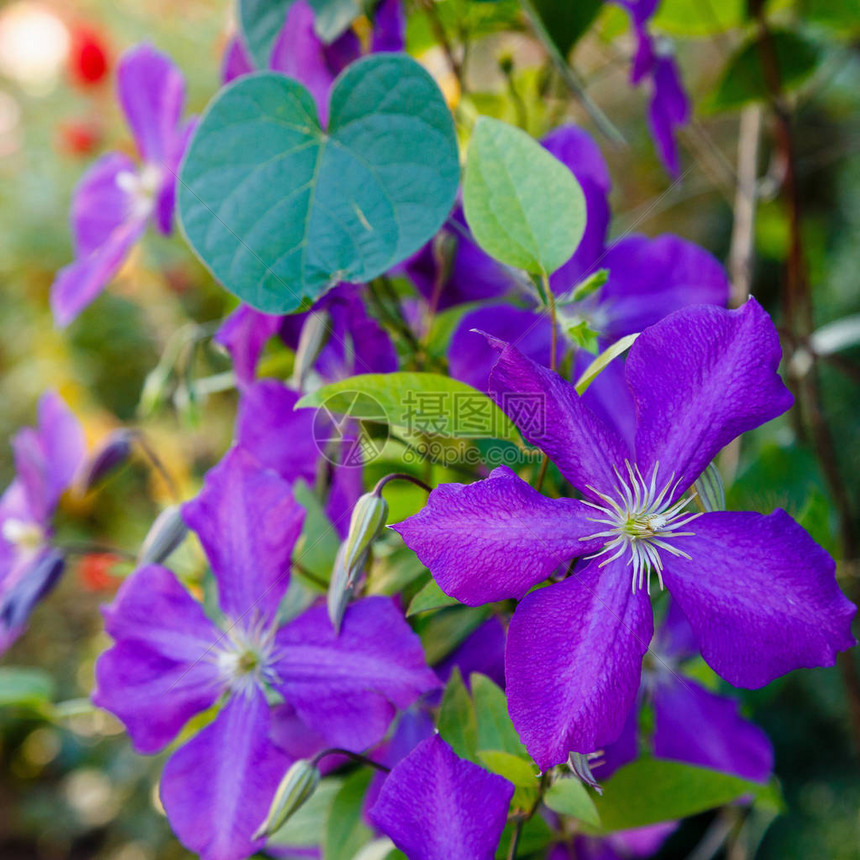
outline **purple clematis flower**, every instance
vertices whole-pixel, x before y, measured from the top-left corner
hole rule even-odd
[[[240,448],[234,448],[207,477],[201,494],[183,507],[183,516],[202,542],[218,586],[221,621],[214,623],[169,570],[153,564],[139,569],[124,583],[112,605],[105,610],[106,628],[116,642],[97,662],[94,702],[122,719],[138,752],[154,753],[168,745],[191,717],[220,703],[215,719],[168,758],[161,783],[161,797],[169,819],[181,842],[207,860],[242,860],[264,844],[252,838],[292,757],[278,743],[268,696],[279,696],[305,725],[330,745],[360,751],[382,740],[396,712],[439,683],[425,664],[420,642],[390,598],[370,597],[348,608],[340,635],[335,634],[323,606],[314,607],[280,627],[277,610],[288,585],[292,552],[305,515],[294,500],[289,485]]]
[[[395,371],[398,366],[397,354],[389,336],[377,322],[366,313],[359,286],[343,284],[323,296],[314,306],[311,312],[284,316],[265,314],[242,304],[225,319],[214,338],[230,353],[239,385],[244,387],[254,380],[259,359],[268,340],[277,334],[288,347],[297,349],[303,328],[312,313],[326,313],[324,342],[313,366],[325,381],[335,381],[359,373],[383,373]]]
[[[669,313],[692,304],[727,304],[730,285],[726,271],[708,251],[673,234],[650,238],[633,234],[607,244],[610,215],[608,196],[611,186],[609,171],[598,146],[584,130],[568,125],[554,131],[543,140],[543,146],[573,172],[584,192],[586,203],[586,232],[574,255],[550,278],[552,290],[558,296],[559,360],[569,344],[567,328],[583,321],[605,344],[653,325]],[[488,343],[471,332],[476,328],[512,343],[531,359],[549,366],[552,327],[548,314],[533,306],[485,305],[465,315],[453,337],[449,355],[452,376],[484,391],[496,353]],[[593,295],[578,301],[566,302],[563,296],[600,268],[609,270],[609,280]]]
[[[412,860],[492,860],[505,826],[508,809],[515,787],[503,778],[458,757],[439,735],[423,741],[393,769],[383,785],[376,803],[370,811],[370,819]]]
[[[69,487],[84,459],[85,445],[83,430],[78,420],[56,393],[48,392],[41,397],[38,407],[38,427],[21,429],[12,440],[17,475],[0,498],[0,653],[8,648],[23,631],[34,606],[56,583],[63,570],[64,559],[61,553],[50,546],[51,520],[62,493]]]
[[[185,97],[185,79],[170,58],[146,44],[129,50],[120,61],[118,69],[119,98],[143,164],[139,167],[126,155],[117,151],[104,155],[90,167],[76,187],[71,212],[71,223],[75,249],[75,261],[58,272],[52,287],[51,302],[55,321],[61,328],[72,322],[83,309],[93,301],[115,275],[150,222],[163,234],[171,233],[175,203],[176,172],[197,120],[182,121]]]
[[[650,101],[648,113],[648,120],[653,140],[662,163],[671,175],[677,176],[680,170],[678,153],[674,135],[675,129],[686,124],[690,117],[690,102],[682,84],[679,71],[669,42],[665,38],[652,36],[647,27],[659,4],[653,0],[613,0],[626,10],[630,17],[637,44],[631,70],[631,83],[636,86],[647,80],[650,86]]]
[[[503,342],[491,340],[500,354],[490,379],[490,394],[532,444],[539,445],[583,498],[545,499],[506,467],[471,485],[447,484],[434,489],[424,510],[395,527],[445,591],[470,606],[514,597],[520,601],[509,627],[506,654],[507,693],[512,720],[531,755],[542,769],[562,761],[571,750],[587,754],[617,739],[639,688],[641,662],[654,632],[648,592],[653,578],[668,589],[690,623],[705,661],[735,686],[758,687],[797,667],[833,665],[836,653],[855,644],[849,626],[856,609],[837,587],[834,561],[785,513],[692,512],[687,492],[715,455],[731,440],[786,411],[793,400],[777,374],[781,351],[774,326],[760,306],[752,300],[735,312],[703,305],[675,312],[639,336],[626,362],[626,379],[636,406],[635,446],[631,449],[615,430],[582,402],[572,385]],[[568,570],[573,559],[581,559],[565,581],[527,593],[555,572]],[[519,408],[524,398],[541,405],[539,410]]]

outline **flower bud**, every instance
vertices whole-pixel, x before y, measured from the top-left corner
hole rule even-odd
[[[388,513],[388,504],[382,496],[374,492],[363,494],[358,500],[353,509],[345,545],[343,561],[351,585],[363,564],[372,542],[381,532],[385,525]]]
[[[269,836],[280,828],[311,796],[319,785],[321,774],[317,766],[311,760],[299,759],[286,772],[275,794],[266,818],[254,835],[255,840]]]
[[[78,481],[79,490],[84,493],[92,489],[114,471],[127,462],[131,454],[132,448],[133,433],[125,429],[120,429],[112,432],[90,457]]]
[[[295,387],[301,389],[308,375],[315,363],[326,340],[330,327],[330,315],[325,311],[315,311],[308,315],[302,327],[298,345],[296,349],[294,368],[291,381]]]
[[[327,593],[327,608],[329,617],[335,631],[339,633],[341,624],[348,605],[352,597],[353,589],[348,570],[344,563],[344,555],[346,543],[340,545],[335,561]]]
[[[710,512],[726,510],[726,497],[721,475],[715,464],[711,462],[694,485],[705,511]]]
[[[187,535],[188,529],[182,517],[180,505],[171,505],[163,510],[154,521],[141,547],[138,558],[139,565],[160,563],[167,559],[172,552],[179,547]]]

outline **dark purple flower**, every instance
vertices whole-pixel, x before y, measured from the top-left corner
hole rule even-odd
[[[316,370],[325,381],[335,381],[355,374],[392,372],[398,368],[397,354],[387,333],[366,311],[358,285],[342,284],[323,296],[314,306],[312,313],[326,313],[323,343],[314,364]],[[248,385],[254,379],[258,362],[267,341],[277,333],[292,350],[298,347],[303,327],[309,319],[308,313],[279,316],[262,313],[242,304],[226,318],[214,337],[232,356],[239,386]]]
[[[71,211],[71,222],[76,260],[58,273],[51,290],[51,304],[57,326],[67,326],[96,297],[114,276],[150,222],[163,234],[171,233],[175,201],[176,173],[196,121],[182,122],[185,94],[185,79],[170,58],[148,45],[141,45],[127,52],[120,61],[117,76],[120,102],[131,130],[140,158],[139,166],[122,152],[105,154],[89,168],[76,188]]]
[[[648,593],[652,576],[667,587],[690,623],[705,661],[735,686],[757,687],[798,666],[832,665],[836,652],[854,644],[849,625],[856,610],[837,587],[833,560],[785,513],[691,512],[687,492],[715,455],[731,440],[784,412],[793,400],[777,374],[781,351],[774,325],[754,299],[735,312],[703,305],[678,311],[644,332],[630,349],[625,375],[635,403],[637,420],[634,449],[579,399],[572,385],[498,340],[499,357],[490,379],[490,394],[532,443],[544,450],[583,499],[545,499],[507,468],[496,469],[488,479],[470,485],[448,484],[435,489],[424,510],[396,527],[445,592],[470,605],[510,598],[520,599],[508,632],[506,675],[511,716],[527,748],[542,769],[563,760],[569,751],[592,752],[617,738],[638,691],[642,659],[654,629]],[[554,572],[565,572],[576,557],[580,559],[572,575],[558,584],[528,592]],[[520,409],[524,397],[541,406],[536,410]]]
[[[168,758],[161,784],[161,796],[170,822],[182,842],[206,860],[241,860],[263,845],[252,838],[292,757],[278,743],[267,693],[277,694],[327,744],[359,751],[382,740],[397,708],[404,708],[439,682],[425,664],[420,643],[391,599],[371,596],[349,607],[339,636],[333,631],[324,606],[316,606],[281,627],[276,616],[289,582],[291,557],[305,517],[286,482],[241,448],[235,448],[208,475],[199,497],[183,506],[183,515],[202,543],[217,581],[221,620],[214,623],[169,570],[152,564],[137,570],[122,586],[113,604],[105,610],[106,628],[116,643],[97,660],[94,702],[122,719],[138,752],[154,753],[168,745],[191,717],[219,703],[218,717]]]
[[[610,217],[608,197],[611,186],[608,168],[597,145],[585,131],[569,124],[554,131],[543,140],[543,146],[573,172],[585,194],[587,223],[585,236],[571,259],[550,277],[553,292],[558,296],[558,360],[573,344],[567,329],[582,321],[606,344],[644,329],[674,311],[693,304],[725,305],[729,295],[729,278],[720,263],[705,249],[672,234],[651,238],[633,234],[606,244]],[[552,327],[547,311],[536,308],[533,299],[529,308],[499,304],[485,305],[465,315],[453,336],[449,352],[451,375],[483,391],[496,355],[491,345],[471,332],[476,328],[515,345],[524,355],[548,367]],[[581,300],[570,302],[563,298],[582,281],[602,268],[608,270],[608,280],[597,292]],[[476,292],[471,298],[485,298]]]
[[[458,757],[439,735],[423,741],[393,769],[383,785],[377,801],[370,812],[371,820],[412,860],[492,860],[505,826],[508,809],[515,787],[503,778]]]
[[[38,427],[21,429],[12,440],[17,475],[0,498],[0,652],[4,651],[21,633],[35,605],[56,582],[63,569],[63,555],[50,547],[51,521],[61,495],[69,487],[84,459],[85,445],[83,430],[78,420],[56,393],[48,392],[41,397],[38,406]]]
[[[648,21],[655,13],[659,3],[654,0],[615,0],[616,4],[628,10],[637,44],[631,70],[631,83],[637,85],[648,80],[650,91],[648,118],[653,140],[660,158],[669,173],[676,177],[680,170],[677,148],[674,137],[675,128],[686,124],[690,117],[690,103],[682,85],[679,72],[669,43],[665,38],[652,36],[648,29]]]

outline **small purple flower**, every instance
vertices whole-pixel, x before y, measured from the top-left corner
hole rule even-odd
[[[370,819],[412,860],[492,860],[506,824],[508,809],[515,787],[503,778],[458,757],[439,735],[423,741],[393,769],[383,785],[376,803],[370,811]]]
[[[366,311],[359,286],[344,284],[330,291],[313,306],[312,313],[327,313],[323,344],[313,365],[324,381],[335,381],[355,374],[392,372],[398,368],[397,354],[387,333]],[[298,347],[303,327],[308,321],[309,313],[281,316],[262,313],[245,305],[241,305],[224,320],[214,339],[231,353],[239,386],[246,386],[254,380],[259,359],[268,340],[277,334],[288,347],[294,349]]]
[[[677,147],[674,137],[675,128],[686,124],[690,117],[690,103],[682,84],[679,72],[669,43],[665,38],[652,36],[648,29],[649,20],[655,13],[659,3],[654,0],[613,0],[629,13],[637,44],[631,71],[631,83],[637,85],[647,80],[651,89],[648,119],[653,140],[660,158],[669,173],[674,176],[678,176],[680,169]]]
[[[687,490],[728,442],[784,412],[793,400],[777,374],[781,351],[774,325],[754,299],[735,312],[704,305],[675,312],[640,335],[629,354],[625,370],[637,417],[633,448],[582,402],[572,385],[503,342],[493,341],[500,355],[490,379],[490,394],[530,441],[544,451],[583,498],[547,499],[505,467],[472,485],[448,484],[434,489],[424,510],[395,527],[445,591],[470,606],[513,597],[520,600],[507,633],[506,674],[510,713],[521,738],[541,769],[562,761],[571,750],[587,754],[617,739],[639,688],[641,662],[654,632],[648,591],[653,578],[666,585],[694,631],[698,650],[717,673],[736,686],[758,687],[795,668],[833,664],[836,653],[855,644],[849,628],[855,609],[838,588],[833,560],[785,513],[692,512]],[[564,582],[530,591],[552,574],[568,572],[573,559],[581,559]],[[524,397],[540,405],[536,411],[519,408]]]
[[[313,727],[310,740],[359,751],[382,740],[396,712],[439,683],[425,664],[420,643],[391,599],[371,596],[349,607],[339,636],[334,633],[323,605],[314,607],[280,627],[277,612],[289,582],[292,552],[305,514],[295,502],[288,484],[240,448],[235,448],[208,475],[199,497],[183,506],[183,515],[202,543],[218,585],[220,620],[214,623],[169,570],[153,564],[139,569],[124,583],[112,605],[105,610],[106,628],[116,643],[97,660],[94,702],[123,720],[138,752],[155,753],[169,744],[192,716],[220,704],[215,719],[168,758],[161,783],[161,796],[169,819],[181,842],[207,860],[242,860],[264,844],[253,839],[292,756],[277,741],[285,737],[295,755],[295,731],[283,725],[282,705],[272,711],[267,696],[277,694],[305,726]]]
[[[573,257],[551,276],[551,287],[558,298],[559,343],[557,359],[562,357],[570,341],[567,328],[582,321],[606,344],[654,324],[673,311],[693,304],[727,304],[730,284],[724,268],[710,253],[693,243],[671,234],[650,238],[635,234],[607,243],[611,215],[607,198],[611,187],[610,173],[598,146],[585,131],[569,124],[554,131],[543,140],[543,146],[572,171],[585,193],[587,230]],[[452,376],[484,391],[495,354],[491,346],[471,332],[475,328],[512,343],[528,357],[546,366],[550,364],[551,321],[545,310],[537,309],[532,299],[530,307],[514,307],[510,305],[485,305],[465,315],[452,339],[449,355]],[[609,270],[608,281],[594,294],[582,300],[566,303],[563,297],[600,268]],[[487,298],[476,291],[472,299]]]
[[[35,605],[55,584],[63,570],[63,555],[50,547],[51,521],[61,495],[69,487],[84,459],[85,445],[83,430],[78,420],[56,393],[48,392],[41,397],[38,407],[38,427],[21,429],[12,440],[17,475],[0,498],[0,653],[8,648],[22,632]]]
[[[171,233],[175,201],[176,173],[196,121],[182,122],[185,94],[184,78],[171,59],[147,44],[129,50],[120,61],[118,69],[119,98],[142,161],[139,167],[124,153],[114,152],[104,155],[89,168],[75,190],[71,213],[71,224],[75,248],[75,261],[58,272],[51,291],[51,305],[57,326],[66,327],[99,294],[114,276],[150,222],[163,234]]]

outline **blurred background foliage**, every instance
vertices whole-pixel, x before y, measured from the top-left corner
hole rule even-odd
[[[148,235],[113,285],[65,333],[54,330],[47,299],[54,272],[72,258],[67,214],[72,188],[89,162],[106,149],[132,147],[113,94],[115,63],[122,50],[145,39],[170,53],[188,76],[190,110],[199,113],[218,86],[221,52],[232,26],[229,0],[17,0],[0,5],[0,438],[33,421],[35,401],[46,387],[56,387],[83,419],[91,443],[121,423],[141,424],[184,497],[229,443],[236,398],[229,392],[207,397],[188,381],[229,369],[225,357],[181,340],[224,315],[233,303],[191,256],[181,239]],[[0,667],[0,859],[168,860],[188,856],[171,837],[153,789],[162,761],[136,756],[114,718],[86,707],[95,656],[106,646],[98,606],[110,597],[128,566],[109,555],[89,554],[77,559],[53,596],[36,611],[28,633],[4,656],[3,665],[34,667],[32,706],[2,707],[9,679]],[[757,91],[744,49],[752,33],[744,0],[664,0],[654,28],[672,38],[696,109],[693,123],[681,131],[682,173],[673,183],[656,160],[643,117],[648,94],[627,84],[632,45],[622,10],[587,0],[542,0],[535,4],[593,98],[628,142],[621,147],[597,135],[612,170],[613,234],[676,232],[729,261],[738,180],[739,108]],[[860,331],[860,244],[860,9],[855,0],[773,0],[766,9],[781,42],[795,119],[798,179],[816,328],[848,317],[846,345],[821,364],[824,407],[836,440],[839,468],[855,509],[860,501]],[[690,820],[667,842],[660,855],[667,858],[725,856],[703,850],[702,834],[738,829],[729,858],[860,858],[860,768],[842,676],[835,669],[796,672],[763,690],[743,693],[745,711],[765,728],[776,745],[776,769],[788,810],[772,822],[731,809]],[[479,113],[496,115],[539,136],[565,119],[595,131],[588,115],[551,72],[544,47],[531,33],[516,1],[440,0],[432,17],[423,1],[409,5],[408,47],[437,77],[464,128]],[[765,511],[785,506],[831,551],[838,552],[839,528],[813,446],[787,418],[757,431],[723,462],[731,506]],[[72,494],[64,501],[58,531],[62,538],[136,549],[170,489],[136,459],[97,495]],[[754,226],[752,291],[781,322],[780,290],[790,231],[784,206],[775,198],[784,166],[771,148],[770,124],[765,117],[758,160],[759,202]],[[147,376],[172,349],[182,354],[187,377],[174,380],[172,403],[141,418],[138,406]],[[453,75],[437,37],[441,26],[453,44],[470,44],[463,87]],[[857,568],[843,562],[838,572],[848,594],[858,598]],[[11,452],[0,445],[0,477],[5,485],[12,473]],[[67,703],[58,709],[44,706],[47,699]]]

